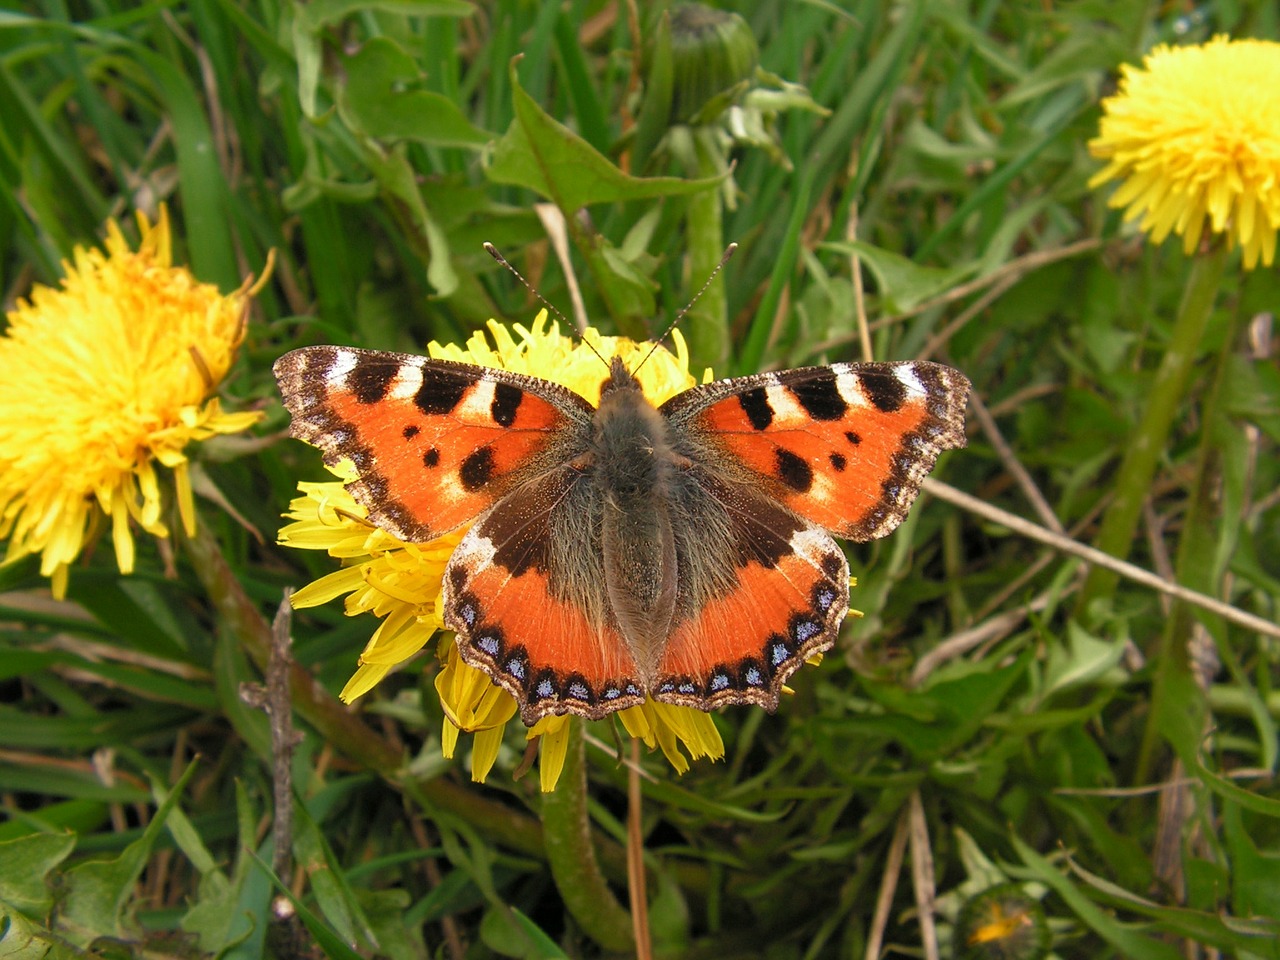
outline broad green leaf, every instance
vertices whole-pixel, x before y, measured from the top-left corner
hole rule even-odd
[[[0,900],[0,956],[6,960],[41,960],[49,955],[54,942],[52,935],[42,926],[27,919],[22,913],[11,910],[4,902]]]
[[[196,768],[198,761],[193,761],[165,800],[158,808],[139,839],[131,843],[115,858],[89,861],[75,865],[65,873],[65,893],[59,914],[61,928],[74,943],[87,944],[98,937],[126,937],[136,934],[129,911],[137,882],[150,857],[156,840],[165,829],[167,817]]]
[[[295,804],[293,852],[297,867],[309,876],[318,911],[327,923],[348,943],[358,943],[376,951],[379,947],[375,934],[339,862],[305,804]]]
[[[239,854],[230,879],[225,888],[213,873],[202,879],[199,900],[182,920],[181,927],[199,936],[202,948],[226,960],[256,960],[263,956],[266,931],[270,921],[271,879],[253,852],[261,812],[254,807],[243,782],[236,782],[237,833],[239,840]]]
[[[6,911],[15,910],[34,920],[46,917],[52,905],[52,896],[46,879],[49,873],[71,853],[76,843],[76,836],[70,833],[58,834],[39,833],[0,843],[0,903],[4,904]],[[8,955],[1,949],[0,956]]]
[[[472,124],[453,101],[440,94],[416,88],[424,79],[419,63],[388,37],[375,37],[362,45],[359,50],[344,60],[346,82],[339,99],[339,109],[345,122],[354,130],[366,136],[390,141],[409,140],[435,146],[478,148],[490,142],[491,136]]]
[[[481,921],[480,932],[481,938],[486,946],[503,956],[519,958],[523,960],[568,960],[568,955],[563,952],[558,945],[529,918],[515,908],[498,904],[486,911]]]
[[[586,141],[545,112],[521,87],[513,65],[510,74],[516,116],[505,134],[498,142],[485,173],[492,182],[525,187],[554,202],[566,216],[571,218],[583,207],[593,204],[691,194],[703,190],[716,188],[721,179],[686,180],[670,177],[640,178],[627,175]]]
[[[869,730],[895,739],[919,758],[934,759],[958,748],[971,738],[998,708],[1012,686],[1021,679],[1031,659],[1027,654],[1008,666],[932,683],[923,691],[906,691],[895,685],[863,680],[864,689],[885,707],[885,713],[852,719],[851,726],[857,730]]]
[[[1242,809],[1238,804],[1228,803],[1223,806],[1223,827],[1230,861],[1234,912],[1241,918],[1269,918],[1274,922],[1280,921],[1280,853],[1260,851],[1245,828]],[[1271,940],[1273,948],[1278,944],[1274,936]]]
[[[1108,641],[1088,633],[1073,620],[1067,623],[1067,645],[1056,644],[1050,647],[1044,672],[1042,697],[1046,699],[1059,692],[1097,683],[1118,665],[1124,652],[1124,640]],[[1114,686],[1124,681],[1124,674],[1118,670],[1107,686]]]

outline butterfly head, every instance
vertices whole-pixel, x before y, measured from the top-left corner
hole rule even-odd
[[[621,356],[615,355],[609,362],[609,374],[601,387],[601,393],[602,403],[604,397],[619,391],[632,391],[643,394],[642,388],[637,378],[626,366]]]

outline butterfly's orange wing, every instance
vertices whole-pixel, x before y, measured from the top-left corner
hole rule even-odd
[[[715,475],[703,484],[734,518],[738,547],[733,552],[733,579],[672,630],[652,692],[655,699],[705,709],[726,703],[754,703],[773,710],[786,679],[809,657],[831,647],[847,610],[848,568],[843,552],[827,532],[856,541],[886,536],[902,519],[941,451],[965,444],[963,417],[970,382],[954,369],[931,363],[884,363],[805,368],[711,383],[676,396],[661,408],[693,463]]]
[[[970,383],[961,373],[949,367],[927,362],[845,364],[797,369],[716,382],[679,394],[660,408],[669,420],[728,470],[759,486],[792,511],[842,538],[863,541],[885,536],[901,522],[941,451],[965,445],[964,414]]]
[[[728,486],[719,481],[709,481],[707,487],[728,512],[733,530],[733,548],[723,559],[729,579],[673,627],[650,690],[654,699],[705,710],[731,703],[752,703],[774,711],[784,683],[809,657],[832,647],[848,608],[848,563],[838,544],[825,532],[748,485]],[[687,580],[680,585],[685,592],[697,585]]]
[[[589,429],[593,408],[585,399],[553,383],[505,371],[409,355],[321,345],[293,351],[281,357],[273,367],[286,405],[293,416],[291,434],[322,449],[327,464],[350,460],[360,477],[347,486],[373,523],[407,542],[424,542],[471,521],[517,485],[573,455],[571,448]]]
[[[645,693],[636,662],[604,607],[602,567],[597,543],[570,544],[554,520],[557,510],[564,511],[574,486],[582,482],[582,475],[569,465],[528,482],[485,514],[467,533],[452,556],[445,575],[443,617],[456,632],[459,652],[465,662],[484,671],[518,700],[522,719],[530,726],[546,715],[572,713],[598,719],[613,711],[643,703]],[[568,568],[581,569],[585,563],[585,577],[573,578]],[[565,562],[571,552],[578,561]]]

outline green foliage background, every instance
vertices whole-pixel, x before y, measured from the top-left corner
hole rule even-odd
[[[135,577],[121,578],[102,548],[73,570],[68,604],[50,604],[33,561],[0,568],[0,783],[7,820],[0,828],[0,951],[15,956],[165,953],[238,957],[288,951],[267,941],[272,770],[266,718],[240,701],[282,590],[329,572],[332,563],[270,544],[297,480],[322,478],[318,455],[279,437],[287,422],[269,375],[273,359],[300,343],[333,342],[416,351],[429,339],[459,340],[492,316],[528,322],[537,306],[480,248],[491,240],[567,313],[567,284],[532,205],[556,203],[567,218],[588,314],[601,328],[642,336],[662,330],[731,240],[741,247],[688,334],[719,375],[859,357],[849,252],[863,256],[875,358],[941,358],[967,373],[1011,450],[975,426],[968,449],[945,457],[937,476],[991,504],[1037,519],[1009,466],[1020,463],[1069,535],[1091,542],[1166,347],[1190,263],[1175,243],[1146,245],[1087,187],[1100,98],[1153,43],[1280,34],[1274,3],[1223,0],[1192,7],[1089,0],[1038,5],[956,0],[741,3],[767,71],[805,86],[827,113],[790,109],[776,117],[777,151],[738,149],[718,238],[695,209],[716,193],[685,182],[705,173],[658,151],[640,181],[621,171],[641,104],[626,5],[445,0],[196,0],[166,3],[48,2],[0,13],[0,262],[6,303],[57,277],[74,245],[95,242],[105,218],[169,203],[182,262],[228,291],[278,253],[227,398],[268,413],[260,444],[208,443],[202,469],[262,540],[211,501],[201,505],[205,541],[176,544],[176,569],[148,542]],[[922,931],[909,866],[894,883],[895,834],[923,823],[906,856],[936,882],[941,942],[966,895],[1008,878],[1042,899],[1059,957],[1280,956],[1280,799],[1275,792],[1278,642],[1118,580],[1079,605],[1080,562],[927,496],[889,540],[849,548],[861,610],[821,668],[801,670],[777,716],[740,708],[716,716],[729,752],[678,779],[660,758],[645,757],[645,827],[654,941],[667,957],[862,957],[884,887],[887,943],[919,956]],[[625,949],[630,934],[563,908],[574,897],[548,873],[537,783],[511,778],[524,742],[515,732],[487,787],[469,784],[464,764],[441,761],[430,653],[348,715],[333,700],[375,624],[331,605],[297,617],[295,657],[318,682],[296,694],[302,740],[294,756],[296,899],[314,946],[333,956],[588,956]],[[1274,622],[1280,595],[1280,378],[1262,320],[1280,295],[1275,269],[1242,273],[1233,260],[1201,342],[1130,558]],[[606,877],[622,884],[626,778],[602,724],[588,750],[591,826]],[[975,628],[984,641],[913,676],[922,655]],[[236,608],[206,572],[221,554],[252,604]],[[1187,642],[1219,663],[1207,688],[1195,685]]]

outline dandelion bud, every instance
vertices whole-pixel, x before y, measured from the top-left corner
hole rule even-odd
[[[740,15],[697,4],[675,7],[670,18],[673,79],[671,118],[676,123],[705,123],[711,121],[730,104],[742,84],[754,77],[759,53],[757,42],[745,20]]]
[[[954,956],[960,960],[1040,960],[1048,954],[1051,944],[1050,931],[1041,905],[1016,883],[1006,883],[991,887],[966,902],[956,922],[954,940]]]

